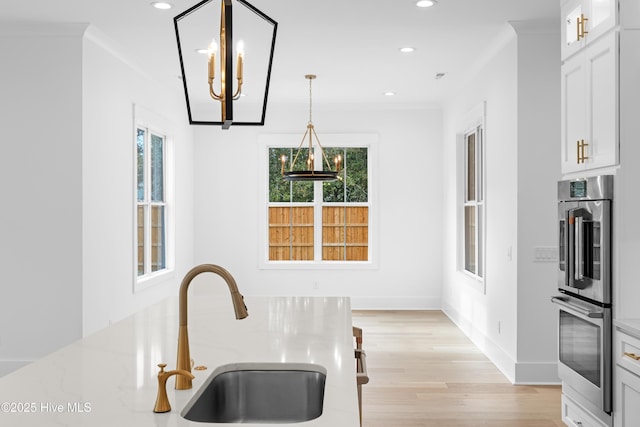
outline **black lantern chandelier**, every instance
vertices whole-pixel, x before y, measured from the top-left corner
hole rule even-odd
[[[218,125],[227,130],[231,125],[264,125],[277,26],[275,21],[244,0],[203,0],[174,18],[174,22],[185,96],[190,124]],[[234,53],[234,27],[240,30],[244,39],[250,39],[249,43],[238,42]],[[251,66],[245,66],[244,44],[253,46],[249,55],[252,59]],[[249,89],[251,100],[240,99],[245,88]],[[234,16],[233,2],[244,7],[234,11],[238,13]],[[239,104],[234,118],[234,102]],[[217,114],[221,115],[219,121],[211,119]],[[214,25],[219,18],[219,29]],[[219,36],[219,43],[214,39]],[[216,8],[219,1],[220,9]]]
[[[342,166],[342,155],[337,155],[333,160],[333,169],[326,156],[324,150],[321,145],[312,122],[312,82],[316,77],[316,75],[309,74],[304,77],[309,80],[309,120],[306,130],[294,156],[290,163],[289,170],[285,172],[285,166],[287,158],[284,154],[281,158],[281,170],[283,178],[288,181],[334,181],[341,178],[338,176]],[[296,169],[296,165],[304,143],[308,140],[307,157],[305,164],[305,169]],[[319,165],[320,169],[316,171],[314,157],[315,153],[314,148],[314,137],[321,156]],[[326,164],[327,170],[323,169]]]

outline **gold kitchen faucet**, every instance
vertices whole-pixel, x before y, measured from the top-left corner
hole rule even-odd
[[[195,277],[202,273],[208,272],[217,274],[224,279],[230,291],[235,313],[236,319],[242,319],[248,316],[246,305],[244,304],[243,297],[239,292],[235,280],[227,270],[219,266],[211,264],[203,264],[193,268],[187,273],[182,282],[179,293],[179,328],[177,362],[177,369],[187,371],[190,375],[191,371],[191,362],[188,335],[187,320],[187,293],[189,285]],[[192,378],[182,375],[176,377],[175,388],[181,390],[192,388]]]

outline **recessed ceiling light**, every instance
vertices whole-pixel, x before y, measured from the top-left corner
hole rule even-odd
[[[152,2],[151,5],[156,8],[159,9],[165,10],[170,9],[173,7],[173,4],[166,2]]]
[[[437,1],[435,0],[420,0],[416,2],[416,6],[418,7],[425,8],[433,6],[437,4]]]
[[[410,53],[415,51],[415,48],[413,47],[403,47],[398,50],[403,53]]]
[[[387,96],[395,96],[396,94],[396,92],[392,91],[388,91],[384,92],[384,95]]]

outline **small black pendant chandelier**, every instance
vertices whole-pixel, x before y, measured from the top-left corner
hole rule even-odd
[[[342,156],[338,155],[333,159],[333,169],[321,145],[312,122],[312,82],[317,75],[309,74],[304,77],[309,80],[309,121],[305,132],[295,155],[290,163],[289,170],[285,172],[285,165],[287,158],[284,154],[281,158],[282,170],[282,177],[287,181],[333,181],[340,179],[339,175],[342,165]],[[296,164],[305,140],[308,140],[308,152],[306,162],[306,169],[296,169]],[[321,154],[320,170],[315,170],[314,153],[314,138]],[[328,169],[324,171],[324,164]]]

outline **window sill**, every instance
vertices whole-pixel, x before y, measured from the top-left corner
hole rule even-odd
[[[372,270],[378,268],[377,263],[370,261],[324,261],[320,262],[314,261],[301,261],[297,262],[293,261],[262,261],[259,268],[263,270]]]
[[[485,283],[484,278],[470,272],[464,269],[458,271],[465,278],[464,282],[470,287],[474,289],[482,294],[485,294]]]
[[[175,271],[172,269],[166,269],[161,271],[150,274],[141,277],[135,276],[134,281],[133,292],[136,293],[147,289],[173,279],[175,278]]]

